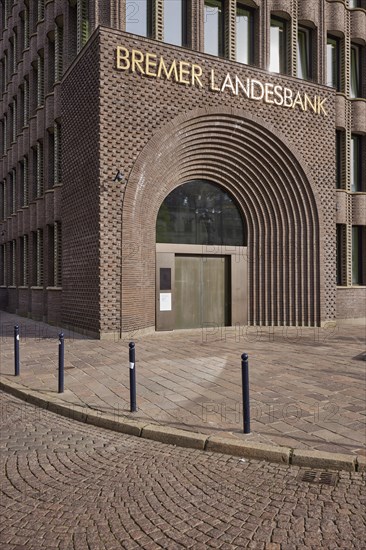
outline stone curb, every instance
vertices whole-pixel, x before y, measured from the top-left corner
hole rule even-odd
[[[245,458],[285,464],[301,467],[321,469],[355,471],[366,472],[366,458],[362,456],[356,456],[312,450],[292,449],[292,448],[237,440],[218,436],[209,436],[199,433],[147,423],[123,417],[119,418],[76,405],[69,405],[53,396],[45,398],[40,397],[38,392],[31,390],[26,390],[15,382],[7,380],[6,384],[0,380],[0,389],[26,402],[68,418],[74,420],[122,433],[148,439],[167,444],[210,452],[216,452]]]

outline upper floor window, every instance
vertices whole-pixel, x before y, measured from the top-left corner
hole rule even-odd
[[[358,192],[362,191],[361,163],[361,136],[352,134],[351,141],[351,164],[350,168],[351,190],[353,192]]]
[[[312,55],[312,30],[305,27],[299,27],[297,37],[297,77],[306,80],[310,80],[313,78]]]
[[[236,60],[242,63],[249,64],[253,62],[253,11],[244,6],[243,4],[237,3],[236,10]]]
[[[132,1],[126,0],[126,31],[135,34],[148,37],[152,35],[152,20],[153,4],[152,0],[134,0]]]
[[[360,1],[358,0],[349,0],[349,8],[355,8],[360,7]]]
[[[276,73],[280,73],[284,74],[287,73],[287,21],[275,17],[271,17],[270,32],[270,57],[269,70]]]
[[[224,56],[224,2],[221,0],[205,0],[204,5],[204,51],[207,53],[218,56]]]
[[[360,70],[360,47],[352,43],[351,48],[351,68],[350,91],[350,97],[353,98],[361,97],[360,76],[361,71]]]
[[[365,254],[366,247],[365,244],[365,226],[353,226],[352,229],[352,285],[363,285],[366,283],[365,278],[364,266]]]
[[[337,130],[336,133],[336,188],[341,190],[342,186],[343,164],[343,148],[344,136],[344,132]]]
[[[168,43],[180,46],[185,46],[187,43],[187,4],[186,0],[164,0],[164,41]]]
[[[326,85],[336,88],[337,91],[340,91],[340,40],[337,38],[328,35],[327,42],[327,76]]]

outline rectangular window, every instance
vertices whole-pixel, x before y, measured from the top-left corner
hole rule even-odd
[[[37,107],[43,106],[44,102],[45,93],[44,74],[44,52],[43,50],[39,52],[39,53],[37,61]]]
[[[269,71],[276,73],[287,74],[287,25],[286,21],[275,17],[271,17],[270,32],[270,58]]]
[[[313,76],[312,69],[312,30],[303,27],[299,27],[297,37],[297,77],[306,80],[311,80]]]
[[[362,191],[361,163],[361,137],[357,135],[353,134],[351,137],[351,164],[350,168],[351,190],[353,192],[358,192]]]
[[[351,68],[350,91],[350,98],[356,98],[361,97],[360,76],[361,73],[360,68],[360,48],[352,43],[351,48]]]
[[[345,225],[337,224],[336,228],[337,246],[337,285],[339,286],[343,285],[343,275],[345,258],[344,257],[344,253],[345,233],[346,227]]]
[[[7,264],[6,245],[2,243],[0,250],[0,256],[1,254],[0,261],[1,270],[0,275],[1,279],[0,280],[0,286],[6,286],[7,284]]]
[[[336,188],[341,190],[342,186],[343,163],[343,148],[344,132],[337,130],[336,133]]]
[[[35,232],[33,232],[33,286],[39,287],[43,286],[43,229],[39,229]]]
[[[224,56],[224,2],[221,0],[205,0],[204,5],[204,52],[217,56]]]
[[[180,46],[185,46],[187,43],[187,5],[186,0],[164,0],[164,41],[168,43]]]
[[[55,222],[52,226],[48,226],[48,243],[49,259],[48,263],[49,267],[48,280],[48,285],[54,287],[61,287],[61,222]]]
[[[331,87],[336,88],[337,91],[340,91],[340,43],[339,39],[334,37],[328,36],[327,43],[327,77],[326,84]]]
[[[10,286],[16,286],[16,241],[15,239],[11,241],[10,246]]]
[[[153,4],[152,0],[131,0],[133,1],[126,0],[126,31],[138,35],[147,37],[152,36],[152,18]]]
[[[360,0],[349,0],[349,8],[355,8],[360,7]]]
[[[19,282],[20,286],[28,286],[29,282],[28,251],[28,235],[24,235],[20,240],[20,280]]]
[[[4,181],[0,183],[0,220],[4,220],[5,218],[5,202],[6,194],[5,185],[5,181]]]
[[[366,246],[364,231],[362,226],[353,226],[352,229],[352,285],[361,285],[365,284],[363,276],[363,267],[365,260],[364,256],[366,252],[365,250]]]
[[[22,207],[24,207],[28,205],[29,201],[29,188],[28,167],[28,158],[26,155],[24,158],[23,156],[23,160],[21,163],[21,176],[22,182],[21,180],[22,198]]]
[[[254,23],[253,11],[239,3],[237,3],[236,10],[236,60],[241,63],[248,64],[253,63],[253,21]]]

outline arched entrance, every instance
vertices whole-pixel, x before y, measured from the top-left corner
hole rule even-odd
[[[238,206],[230,194],[213,182],[202,180],[193,180],[177,187],[165,198],[159,210],[156,227],[157,270],[156,275],[156,330],[165,330],[214,326],[227,326],[231,324],[247,322],[247,285],[246,234],[242,217]]]

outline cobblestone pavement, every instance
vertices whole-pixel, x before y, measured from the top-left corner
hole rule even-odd
[[[141,337],[132,334],[124,340],[101,341],[84,338],[77,334],[65,331],[65,392],[59,397],[71,407],[75,405],[84,406],[118,418],[128,416],[149,423],[157,423],[204,433],[243,439],[242,429],[240,356],[244,352],[249,353],[251,392],[252,433],[245,440],[296,448],[366,456],[365,361],[365,325],[336,326],[330,323],[322,328],[248,327],[208,327],[204,330],[157,333]],[[35,390],[47,400],[57,396],[57,338],[59,329],[0,311],[1,318],[0,357],[1,380],[11,380],[26,388]],[[136,341],[138,412],[131,415],[129,409],[128,339]],[[12,337],[14,324],[19,324],[21,335],[21,376],[14,379],[13,341]]]
[[[191,548],[195,550],[248,548],[272,550],[319,549],[365,549],[366,509],[365,473],[340,472],[336,487],[299,481],[297,477],[305,471],[298,468],[244,460],[223,455],[179,448],[120,434],[74,422],[0,393],[2,430],[1,449],[1,495],[2,519],[0,539],[1,550],[106,550],[143,548],[147,550]]]

